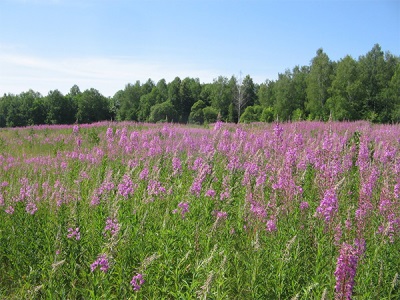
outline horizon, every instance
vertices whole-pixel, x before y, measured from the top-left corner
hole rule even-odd
[[[75,0],[0,0],[0,95],[7,93],[18,94],[31,89],[45,96],[49,91],[57,89],[65,95],[75,83],[82,90],[94,88],[109,98],[130,83],[165,80],[170,83],[176,76],[198,78],[201,83],[210,83],[219,76],[229,77],[248,74],[259,84],[268,80],[276,80],[279,74],[298,65],[309,65],[317,50],[322,48],[332,61],[338,61],[348,55],[356,59],[370,51],[375,44],[379,44],[383,51],[400,56],[400,1],[265,1],[219,0],[163,1],[89,0],[82,3]]]

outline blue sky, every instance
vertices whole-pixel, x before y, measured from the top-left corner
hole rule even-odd
[[[112,96],[128,83],[133,83],[137,80],[144,82],[149,78],[156,82],[164,77],[169,83],[175,76],[199,78],[201,82],[211,82],[219,75],[227,76],[238,75],[240,71],[251,76],[255,82],[261,83],[268,79],[274,80],[282,72],[297,65],[309,65],[318,48],[322,48],[332,60],[339,60],[348,54],[355,58],[365,54],[377,43],[385,50],[400,56],[400,0],[350,1],[326,0],[315,1],[225,0],[0,0],[0,95],[7,93],[18,93],[32,89],[46,95],[51,90],[57,89],[66,94],[75,83],[83,90],[92,87],[97,89],[106,96]]]

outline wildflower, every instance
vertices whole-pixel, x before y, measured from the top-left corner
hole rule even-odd
[[[217,219],[221,219],[226,220],[228,215],[228,213],[223,211],[214,211],[214,215],[215,215]]]
[[[309,207],[309,203],[305,201],[304,201],[300,203],[300,210],[303,210],[301,211],[308,209]]]
[[[273,232],[277,230],[276,221],[273,219],[271,219],[267,221],[266,224],[266,230],[269,232]]]
[[[351,299],[352,294],[354,285],[355,284],[354,279],[355,278],[358,261],[357,250],[353,246],[346,243],[343,243],[341,247],[339,256],[337,262],[336,269],[334,273],[336,280],[336,285],[335,287],[336,295],[335,299]]]
[[[133,276],[133,277],[130,283],[131,283],[132,286],[134,291],[139,291],[141,287],[145,282],[145,281],[142,274],[138,273],[137,275]]]
[[[225,191],[220,193],[220,200],[223,201],[224,199],[228,199],[230,196],[229,188],[225,188]]]
[[[26,208],[26,212],[32,215],[35,214],[35,213],[38,209],[36,205],[33,203],[31,202],[27,204]]]
[[[336,193],[334,189],[329,189],[325,192],[323,200],[320,203],[319,207],[317,208],[316,215],[324,218],[325,222],[329,222],[336,212],[337,212],[338,208],[338,201]]]
[[[162,194],[166,192],[166,189],[162,186],[160,182],[155,180],[150,180],[147,188],[148,194],[152,196],[156,196],[160,194]]]
[[[115,219],[108,218],[106,221],[106,225],[104,229],[104,234],[105,236],[107,232],[110,232],[111,236],[112,236],[118,233],[120,229],[120,226],[117,220],[117,219],[113,218]]]
[[[80,234],[79,227],[78,227],[74,229],[72,228],[68,228],[68,233],[67,238],[71,239],[74,238],[77,240],[80,240]]]
[[[149,172],[148,168],[146,166],[141,172],[139,175],[139,179],[144,180],[148,178]]]
[[[97,267],[100,267],[100,271],[104,272],[105,273],[107,272],[109,268],[109,263],[106,254],[102,254],[101,253],[95,261],[95,262],[91,264],[90,269],[91,267],[91,272],[94,272]]]
[[[189,203],[187,202],[180,202],[178,205],[179,209],[180,207],[182,219],[186,218],[185,217],[185,215],[188,211],[189,213]],[[174,214],[178,212],[178,209],[176,209],[174,210],[173,211]]]
[[[215,197],[216,193],[215,190],[211,189],[210,189],[206,191],[205,196],[209,197],[213,197],[211,198]]]
[[[6,213],[12,215],[14,212],[14,208],[11,206],[9,206],[5,211]]]
[[[78,125],[74,125],[73,128],[73,132],[74,134],[78,134],[79,132],[79,126]]]
[[[173,170],[173,174],[175,175],[181,172],[182,168],[180,159],[177,157],[173,157],[172,162]]]
[[[202,187],[202,182],[200,180],[196,179],[195,178],[194,182],[193,182],[190,190],[192,194],[197,195],[195,196],[200,196],[200,194]]]
[[[125,174],[122,181],[118,186],[118,193],[124,197],[124,198],[128,198],[128,196],[133,194],[134,190],[133,187],[133,183],[129,175]]]

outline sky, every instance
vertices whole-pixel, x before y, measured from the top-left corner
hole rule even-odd
[[[298,65],[309,65],[317,50],[321,47],[331,60],[338,61],[348,55],[356,59],[370,51],[378,43],[384,52],[388,51],[395,55],[400,55],[400,0],[391,1],[381,0],[233,0],[0,0],[0,95],[7,93],[18,94],[31,89],[45,96],[49,91],[57,89],[66,95],[75,83],[83,90],[93,87],[109,98],[128,83],[145,82],[150,78],[156,83],[164,78],[168,83],[178,76],[182,79],[186,77],[197,78],[203,83],[210,83],[219,76],[250,75],[256,83],[277,79],[279,74]]]

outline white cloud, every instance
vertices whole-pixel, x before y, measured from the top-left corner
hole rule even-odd
[[[7,52],[0,48],[0,95],[7,93],[18,93],[32,89],[45,95],[51,90],[58,89],[65,94],[75,83],[83,90],[89,88],[96,88],[106,96],[113,96],[115,92],[123,88],[128,83],[134,83],[137,79],[144,83],[149,78],[155,81],[165,78],[167,82],[172,80],[177,76],[182,78],[187,77],[199,78],[203,82],[212,82],[213,79],[222,74],[218,70],[203,68],[193,64],[170,61],[147,61],[132,57],[110,57],[70,58],[48,58]]]

